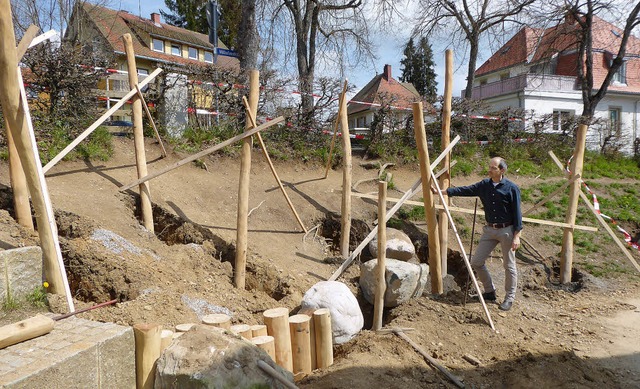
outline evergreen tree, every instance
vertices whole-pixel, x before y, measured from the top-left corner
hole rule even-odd
[[[430,102],[435,101],[437,96],[437,89],[436,74],[434,68],[435,66],[432,49],[426,37],[421,37],[417,47],[414,43],[413,38],[410,38],[406,45],[403,53],[405,57],[401,60],[402,70],[400,81],[412,83],[420,95]]]
[[[206,6],[209,0],[164,0],[166,6],[170,12],[160,11],[164,19],[168,24],[204,34],[208,34],[208,23],[206,13]],[[218,4],[222,12],[218,29],[218,38],[223,42],[230,47],[237,47],[238,29],[241,19],[241,2],[236,0],[218,0]]]

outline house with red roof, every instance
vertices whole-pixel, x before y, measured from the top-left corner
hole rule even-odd
[[[373,121],[375,113],[383,106],[388,106],[393,117],[392,122],[401,122],[408,116],[412,115],[412,103],[423,100],[415,88],[411,83],[403,83],[399,82],[392,77],[392,72],[391,65],[385,64],[382,74],[377,75],[368,82],[348,103],[347,114],[348,112],[349,127],[351,132],[368,132],[370,126]],[[428,110],[434,110],[430,104],[425,102],[424,108]]]
[[[546,29],[524,27],[517,33],[476,70],[472,98],[486,101],[493,109],[520,108],[537,117],[551,115],[550,131],[567,131],[568,118],[582,113],[582,99],[581,88],[577,80],[577,23],[569,16],[561,23]],[[640,136],[638,129],[640,117],[640,39],[631,35],[628,43],[624,64],[616,74],[604,99],[598,104],[595,116],[607,124],[603,132],[592,127],[587,137],[587,147],[598,149],[607,135],[615,134],[626,143],[623,151],[631,152],[634,140]],[[594,16],[592,32],[593,40],[594,87],[599,88],[620,45],[623,30],[604,20]]]
[[[163,100],[158,107],[162,123],[171,135],[179,135],[188,122],[189,100],[188,80],[181,70],[190,65],[216,66],[224,69],[239,70],[239,61],[236,57],[217,55],[215,46],[210,43],[207,35],[162,23],[159,13],[152,13],[148,19],[120,10],[114,10],[85,2],[79,2],[75,9],[64,38],[80,42],[95,52],[111,53],[115,59],[115,68],[107,81],[99,85],[107,106],[129,91],[126,56],[122,36],[128,32],[132,37],[137,69],[140,79],[159,68],[164,70],[160,76],[164,85],[171,85],[170,89],[165,90]],[[129,120],[130,110],[124,109],[117,112],[112,118],[116,120]],[[211,101],[198,99],[200,105],[211,105]],[[226,49],[228,48],[219,40],[217,48]]]

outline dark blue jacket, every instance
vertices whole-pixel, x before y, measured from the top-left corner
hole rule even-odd
[[[477,183],[468,186],[458,187],[451,187],[446,190],[447,196],[463,196],[467,197],[476,196],[480,198],[485,212],[485,218],[488,223],[512,223],[514,227],[514,231],[518,231],[522,230],[522,215],[520,205],[520,191],[517,185],[504,177],[495,188],[490,178],[487,178]]]

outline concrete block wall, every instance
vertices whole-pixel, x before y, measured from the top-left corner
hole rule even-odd
[[[0,303],[3,303],[9,297],[16,300],[22,300],[36,289],[42,285],[42,251],[40,247],[35,246],[0,251]]]
[[[48,334],[0,350],[0,388],[14,389],[43,388],[49,389],[60,388],[81,388],[120,389],[135,388],[135,345],[132,327],[119,326],[113,323],[102,323],[71,317],[56,322],[52,331]]]

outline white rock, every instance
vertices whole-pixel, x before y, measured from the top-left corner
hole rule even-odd
[[[386,288],[384,298],[384,307],[394,307],[399,305],[413,297],[417,297],[421,295],[428,280],[429,268],[427,264],[422,264],[418,265],[389,258],[385,262],[385,272]],[[375,299],[376,279],[376,275],[375,268],[377,264],[377,259],[373,259],[361,265],[361,274],[359,282],[365,298],[369,303],[374,304]]]
[[[387,228],[386,233],[387,242],[386,243],[386,258],[391,258],[404,261],[410,260],[415,254],[415,248],[410,238],[402,231],[391,228]],[[373,257],[378,257],[378,248],[377,235],[369,242],[368,247],[370,252]]]

